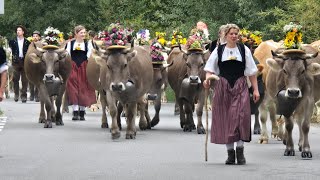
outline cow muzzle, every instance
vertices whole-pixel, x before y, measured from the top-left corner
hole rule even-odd
[[[200,76],[189,76],[189,81],[191,85],[196,85],[201,83],[201,81],[199,77]]]
[[[55,75],[53,74],[45,74],[43,78],[43,81],[48,82],[54,81],[55,79]]]
[[[286,97],[291,98],[301,98],[302,96],[301,90],[298,88],[287,88],[285,95]]]
[[[110,86],[110,90],[113,91],[120,92],[118,91],[123,91],[127,88],[125,86],[122,82],[120,83],[111,83]]]

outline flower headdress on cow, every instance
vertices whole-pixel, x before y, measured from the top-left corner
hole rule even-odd
[[[163,46],[166,46],[167,45],[167,41],[165,39],[166,33],[164,32],[156,32],[156,38],[159,43]]]
[[[162,54],[164,47],[157,39],[154,39],[151,44],[150,48],[151,52],[150,53],[153,65],[154,64],[163,64],[164,62],[164,56]]]
[[[196,28],[192,29],[189,37],[186,44],[186,48],[189,50],[203,50],[203,44],[208,40],[205,35],[202,29],[199,29]]]
[[[259,31],[254,31],[252,32],[246,29],[241,29],[240,32],[240,41],[244,44],[248,46],[250,48],[255,49],[262,41],[262,33]]]
[[[175,30],[174,29],[173,34],[171,38],[171,47],[174,47],[179,45],[180,44],[185,45],[187,43],[187,39],[183,37],[183,36],[182,32],[178,31],[179,30]]]
[[[45,35],[44,39],[45,43],[49,44],[47,45],[59,46],[59,43],[61,39],[62,36],[63,38],[63,34],[57,29],[49,26],[44,32],[44,37]]]
[[[98,37],[103,41],[105,46],[108,48],[114,47],[119,48],[125,48],[125,46],[127,43],[131,43],[133,31],[132,29],[126,29],[119,23],[112,23],[107,27],[105,31],[99,32]]]
[[[301,48],[302,40],[302,26],[294,23],[292,22],[290,22],[290,23],[284,26],[283,30],[285,34],[284,46],[288,49],[299,49]]]
[[[150,33],[148,29],[143,29],[139,30],[136,34],[136,39],[138,44],[141,45],[148,45],[149,43],[150,37]]]

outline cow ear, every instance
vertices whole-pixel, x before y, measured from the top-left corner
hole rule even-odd
[[[261,73],[263,70],[264,69],[264,65],[260,64],[257,64],[258,71]]]
[[[270,58],[269,57],[266,61],[267,65],[271,68],[272,71],[278,72],[282,70],[283,66],[283,62],[281,62],[281,61]]]
[[[127,54],[127,58],[129,62],[130,61],[137,55],[137,51],[135,50]]]
[[[320,73],[320,64],[316,63],[312,63],[307,66],[307,71],[311,73],[313,75],[319,75]]]
[[[106,61],[102,58],[99,56],[92,56],[93,58],[99,66],[104,66],[106,63]]]
[[[40,57],[39,57],[34,53],[33,53],[29,54],[29,56],[30,60],[34,63],[40,63],[41,61]]]

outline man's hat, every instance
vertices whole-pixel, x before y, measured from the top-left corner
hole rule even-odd
[[[36,31],[33,32],[32,35],[37,34],[40,36],[41,36],[41,33],[40,32],[36,30]]]

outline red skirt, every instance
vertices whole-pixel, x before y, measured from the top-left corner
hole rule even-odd
[[[233,88],[231,87],[226,79],[220,76],[220,80],[216,82],[214,90],[212,113],[211,139],[211,143],[222,144],[227,144],[235,142],[242,140],[246,142],[251,142],[251,121],[250,104],[250,100],[246,78],[247,77],[242,77],[237,80]]]
[[[69,105],[74,105],[85,106],[87,107],[97,102],[96,101],[95,89],[89,85],[86,74],[86,69],[88,61],[85,61],[78,67],[75,62],[72,61],[72,69],[69,77],[67,83],[67,87],[66,89],[68,97],[68,101]]]

